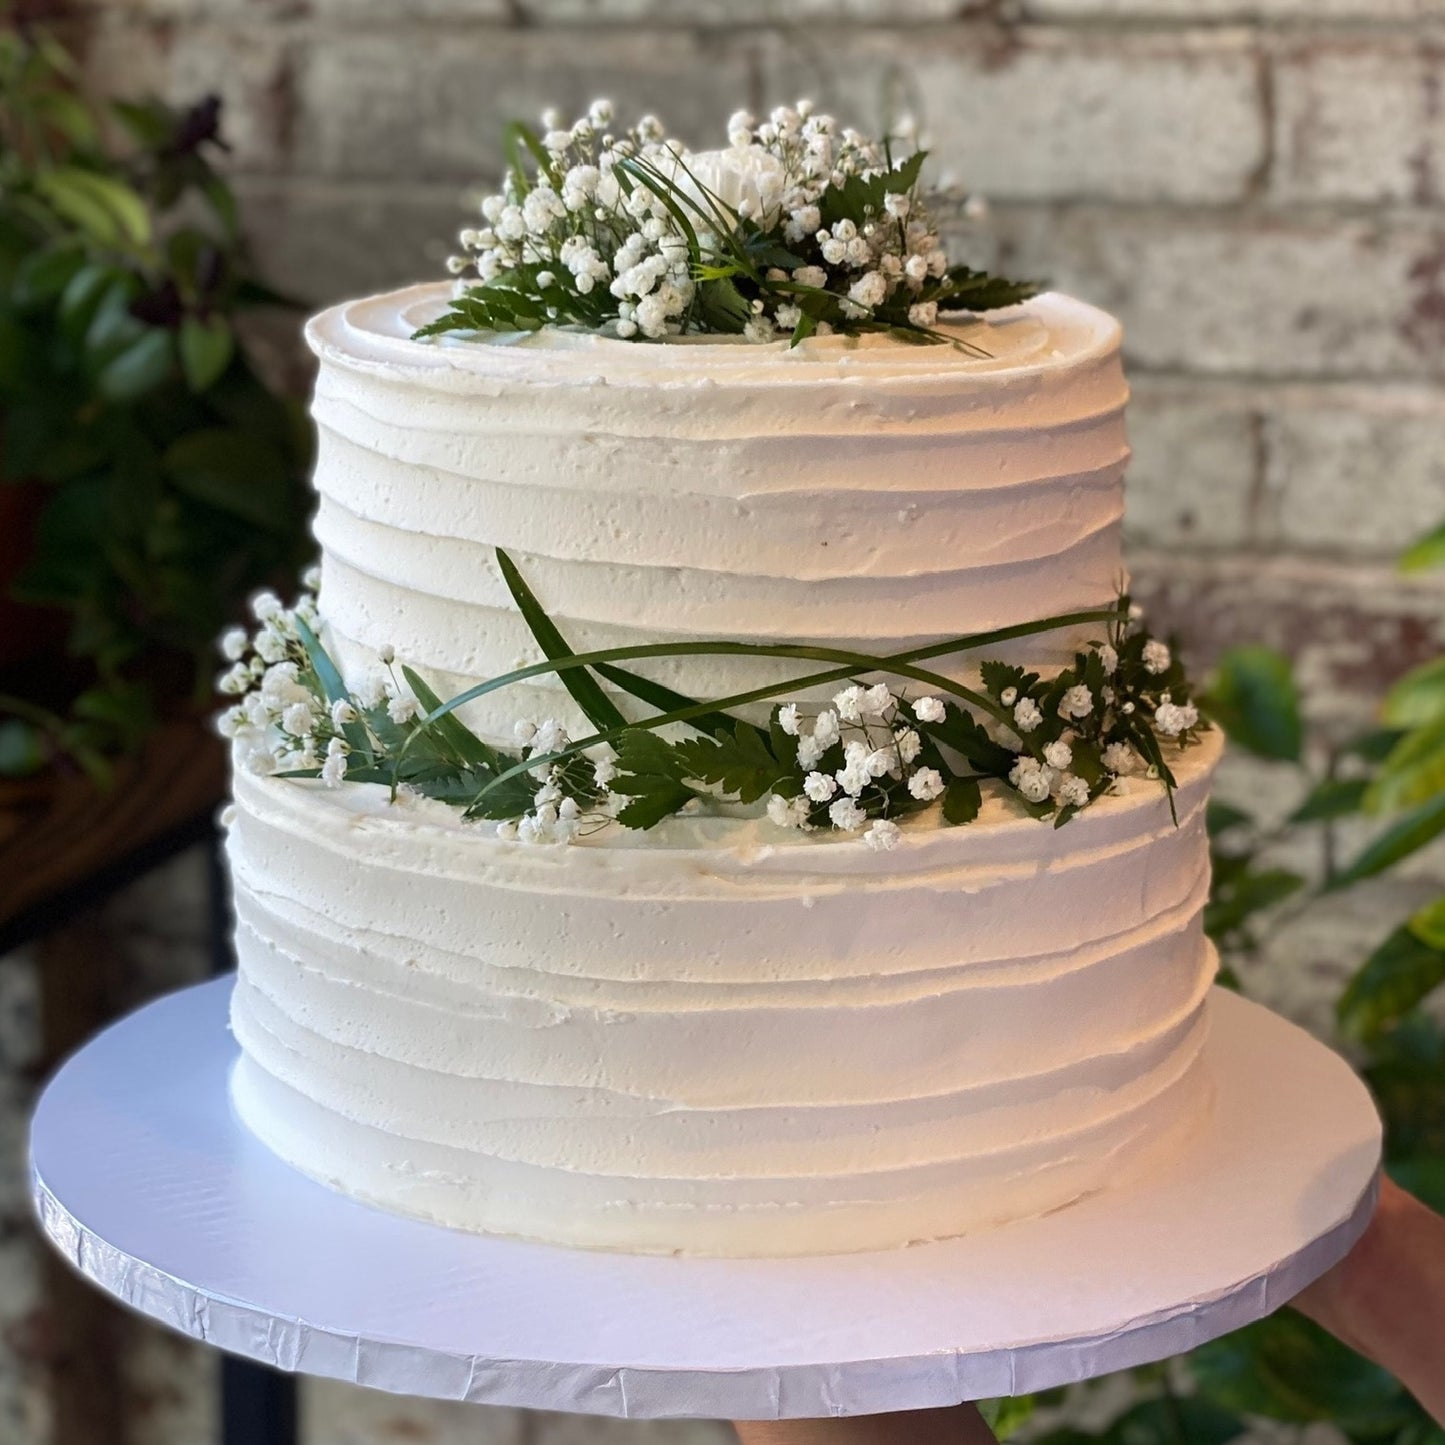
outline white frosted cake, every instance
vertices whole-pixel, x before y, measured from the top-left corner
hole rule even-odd
[[[855,830],[779,826],[760,803],[689,807],[644,831],[612,825],[538,843],[414,791],[238,770],[229,848],[238,918],[234,1098],[243,1121],[284,1160],[360,1200],[446,1224],[576,1246],[743,1255],[855,1251],[946,1237],[1053,1210],[1161,1164],[1202,1123],[1212,1092],[1201,1059],[1214,957],[1200,925],[1209,880],[1204,810],[1217,733],[1182,750],[1165,741],[1177,789],[1123,766],[1065,826],[1030,815],[1009,783],[986,778],[976,818],[951,827],[934,807],[903,818],[881,848]],[[1120,587],[1126,392],[1117,323],[1093,307],[1050,293],[960,330],[971,350],[870,335],[761,343],[707,334],[648,344],[562,329],[434,343],[410,337],[447,305],[446,286],[419,288],[335,308],[315,320],[320,632],[348,687],[374,693],[393,653],[442,699],[541,657],[498,567],[504,548],[575,650],[694,639],[805,643],[887,656],[948,636],[1113,605]],[[576,738],[589,727],[554,673],[492,693],[458,710],[479,739],[510,748],[518,719],[559,719]],[[637,669],[688,694],[713,698],[807,669],[775,658],[671,657]],[[1005,642],[992,655],[1054,673],[1103,630],[1094,621]],[[929,663],[944,677],[978,685],[978,657],[965,653]],[[798,692],[803,710],[826,708],[837,684]]]

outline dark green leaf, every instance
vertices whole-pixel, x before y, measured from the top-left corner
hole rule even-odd
[[[41,734],[32,724],[18,719],[0,719],[0,776],[14,778],[29,776],[41,770],[48,760]]]
[[[1445,794],[1445,714],[1437,719],[1403,735],[1395,747],[1385,759],[1367,795],[1367,804],[1372,810],[1384,812],[1413,806]]]
[[[463,763],[497,772],[512,764],[517,758],[508,757],[504,760],[498,752],[480,739],[453,713],[448,713],[431,723],[444,741]],[[403,665],[402,672],[414,695],[429,714],[442,707],[442,701],[419,674],[409,667]]]
[[[613,790],[632,799],[618,814],[618,821],[629,828],[644,829],[653,826],[679,809],[696,794],[681,781],[679,765],[672,746],[651,732],[631,728],[617,741],[618,772],[611,785]]]
[[[776,784],[792,778],[791,769],[777,758],[755,730],[740,730],[736,733],[720,732],[712,738],[691,738],[673,745],[672,751],[683,778],[715,786],[744,803],[752,803],[774,788]]]
[[[178,347],[183,372],[190,387],[195,392],[204,392],[219,378],[229,363],[235,346],[229,325],[221,318],[206,320],[187,315],[179,330]]]
[[[1327,884],[1329,890],[1339,889],[1382,872],[1430,843],[1445,830],[1445,793],[1407,814],[1377,837],[1343,870]]]
[[[96,379],[97,390],[107,399],[114,402],[132,402],[161,386],[170,376],[174,358],[171,334],[162,328],[146,331],[102,367]]]
[[[289,473],[285,463],[271,445],[252,434],[220,426],[187,432],[171,444],[164,456],[165,471],[176,488],[191,497],[267,530],[286,531],[293,521],[289,505]]]
[[[982,801],[981,787],[977,779],[969,777],[955,777],[947,784],[943,799],[943,815],[946,822],[957,825],[969,822],[977,817]]]
[[[1266,869],[1257,871],[1243,871],[1236,877],[1218,884],[1204,914],[1204,928],[1209,936],[1218,940],[1233,934],[1255,913],[1279,903],[1299,890],[1304,884],[1303,877],[1283,869]]]
[[[1360,812],[1369,783],[1367,779],[1341,779],[1327,778],[1318,783],[1304,801],[1290,816],[1289,821],[1295,823],[1315,822],[1335,819]]]
[[[1298,697],[1289,660],[1279,653],[1259,646],[1233,648],[1223,656],[1201,705],[1220,724],[1231,739],[1262,758],[1298,762],[1302,747],[1302,728]]]
[[[1445,565],[1445,522],[1409,548],[1402,557],[1399,564],[1402,571],[1413,572],[1426,570]]]
[[[498,547],[496,554],[502,576],[528,627],[546,657],[551,661],[574,656],[573,650],[548,616],[507,553]],[[627,719],[606,694],[589,670],[575,667],[557,674],[573,699],[598,732],[605,732],[626,725]]]
[[[1190,1367],[1202,1398],[1214,1405],[1291,1422],[1328,1421],[1345,1431],[1368,1436],[1385,1436],[1408,1421],[1413,1413],[1404,1391],[1384,1370],[1366,1361],[1301,1316],[1291,1311],[1275,1314],[1198,1349],[1190,1357]]]
[[[1416,937],[1431,947],[1445,950],[1445,895],[1416,911],[1409,920],[1409,927]]]
[[[1211,798],[1206,807],[1206,825],[1210,836],[1218,836],[1237,827],[1254,824],[1252,815],[1222,800]]]
[[[1445,981],[1445,952],[1422,940],[1409,926],[1398,927],[1378,946],[1351,980],[1337,1004],[1336,1014],[1342,1028],[1356,1037],[1371,1038],[1399,1021]]]

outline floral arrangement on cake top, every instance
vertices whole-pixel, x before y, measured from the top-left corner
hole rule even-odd
[[[1189,746],[1203,724],[1173,648],[1143,630],[1128,603],[946,640],[886,658],[808,644],[664,643],[574,654],[504,551],[497,558],[510,591],[546,659],[477,685],[444,703],[417,673],[382,650],[382,671],[349,689],[321,641],[315,599],[308,592],[289,610],[270,592],[255,599],[256,632],[235,628],[220,640],[231,666],[219,679],[220,690],[237,698],[217,722],[222,735],[250,743],[245,762],[252,772],[341,784],[370,783],[456,805],[470,818],[496,821],[498,837],[560,843],[609,823],[648,829],[669,816],[719,803],[764,804],[768,819],[782,828],[860,835],[874,849],[891,849],[901,838],[898,820],[936,805],[945,824],[966,824],[979,814],[987,779],[1021,811],[1061,826],[1123,778],[1142,774],[1174,788],[1164,746]],[[721,699],[699,702],[618,665],[647,658],[722,655],[794,658],[824,664],[820,670]],[[455,710],[488,693],[546,674],[556,674],[595,731],[575,740],[556,719],[517,721],[514,748],[495,748],[465,726]],[[1103,635],[1052,678],[998,661],[982,662],[980,689],[925,669],[920,662],[1062,627],[1099,623]],[[825,706],[776,701],[765,726],[727,711],[835,682],[844,684]],[[629,719],[599,679],[655,711]]]
[[[891,139],[873,140],[816,112],[808,101],[777,109],[761,124],[742,110],[730,117],[727,148],[696,153],[667,136],[660,121],[647,115],[626,132],[614,131],[612,105],[599,100],[569,128],[551,111],[539,133],[517,122],[506,129],[510,164],[502,191],[481,201],[482,225],[461,231],[461,252],[448,262],[458,282],[450,311],[415,334],[420,337],[460,331],[514,332],[568,324],[625,339],[658,339],[689,332],[739,335],[758,342],[840,333],[884,332],[911,342],[946,342],[983,355],[965,340],[937,329],[941,314],[984,312],[1024,301],[1040,288],[950,263],[918,186],[926,151],[895,157]]]

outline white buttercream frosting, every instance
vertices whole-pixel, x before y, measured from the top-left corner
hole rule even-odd
[[[714,336],[647,345],[569,331],[424,345],[407,338],[445,304],[445,287],[427,286],[337,307],[311,322],[307,335],[321,362],[313,409],[319,428],[317,535],[323,550],[322,609],[345,669],[360,672],[389,644],[444,696],[539,656],[501,580],[491,548],[506,548],[575,648],[714,638],[851,645],[876,653],[1111,602],[1123,579],[1119,537],[1126,444],[1118,323],[1074,299],[1048,294],[998,321],[957,328],[987,359],[946,346],[835,337],[760,345]],[[653,675],[688,692],[718,694],[807,670],[792,664],[694,658],[652,666]],[[505,741],[518,714],[580,720],[562,690],[541,682],[475,703],[463,716],[486,735]],[[1098,627],[999,648],[1000,655],[1057,660]]]
[[[1210,1100],[1200,1055],[1215,959],[1200,927],[1209,874],[1203,808],[1218,740],[1178,757],[1177,825],[1159,784],[1129,779],[1059,830],[1028,817],[998,788],[972,824],[950,829],[931,813],[908,821],[895,851],[875,853],[855,837],[800,835],[744,815],[676,817],[644,835],[615,827],[567,846],[510,843],[448,808],[362,784],[335,789],[238,772],[229,848],[237,904],[236,1105],[256,1134],[297,1167],[379,1205],[450,1224],[584,1246],[751,1255],[859,1250],[946,1236],[1050,1210],[1151,1166],[1196,1127]],[[1054,294],[964,334],[989,356],[874,338],[757,345],[710,338],[644,345],[567,332],[422,345],[408,336],[443,305],[443,288],[425,287],[336,308],[313,321],[325,634],[354,682],[387,645],[444,694],[538,657],[495,568],[494,547],[506,547],[574,646],[705,638],[811,641],[878,652],[1111,602],[1122,579],[1118,537],[1126,448],[1117,325],[1101,312]],[[508,740],[517,716],[571,715],[564,693],[538,684],[492,695],[468,713],[478,730]],[[687,659],[653,674],[703,696],[755,684],[767,670],[738,659]],[[990,650],[1058,665],[1097,626]],[[966,676],[964,656],[936,666]]]

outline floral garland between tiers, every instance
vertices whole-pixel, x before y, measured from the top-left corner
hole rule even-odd
[[[726,149],[692,153],[649,115],[627,132],[613,133],[611,103],[600,101],[568,128],[555,111],[544,114],[541,134],[515,122],[505,131],[510,163],[502,192],[481,200],[481,225],[461,231],[462,252],[447,263],[458,280],[449,312],[416,333],[520,332],[566,323],[621,339],[646,340],[687,333],[732,334],[757,342],[881,331],[912,342],[947,342],[974,355],[988,355],[965,339],[936,329],[941,313],[979,313],[1024,301],[1040,288],[950,263],[918,186],[925,151],[895,158],[892,139],[877,141],[814,112],[809,101],[775,109],[761,125],[744,111],[731,116]]]
[[[558,843],[612,822],[638,829],[715,802],[766,803],[767,816],[780,827],[859,834],[874,849],[891,849],[899,841],[898,819],[938,805],[947,824],[971,822],[981,808],[981,779],[999,780],[1025,812],[1060,826],[1126,776],[1147,775],[1174,792],[1162,739],[1187,747],[1203,725],[1183,670],[1170,645],[1148,635],[1125,597],[1115,606],[963,637],[887,658],[812,646],[730,643],[662,644],[574,654],[504,552],[497,552],[502,574],[547,660],[478,685],[444,703],[410,667],[396,670],[391,648],[380,655],[386,670],[349,689],[318,638],[319,617],[310,591],[289,610],[270,592],[252,604],[260,630],[232,629],[219,644],[232,665],[219,679],[219,690],[238,698],[217,720],[222,735],[251,742],[246,765],[261,774],[381,785],[461,807],[469,819],[493,819],[499,837]],[[698,702],[617,665],[625,660],[680,655],[745,655],[810,659],[831,664],[826,670],[711,702]],[[460,722],[455,709],[491,691],[549,672],[557,675],[597,731],[574,741],[556,719],[516,724],[516,751],[492,747]],[[982,691],[918,667],[916,662],[1091,620],[1107,631],[1053,678],[993,660],[981,664]],[[776,702],[764,728],[726,710],[833,681],[847,681],[828,706],[811,713],[794,702]],[[651,717],[628,720],[597,679],[657,709]],[[920,685],[918,696],[857,678],[882,672]],[[658,732],[685,723],[695,735],[672,741]]]

